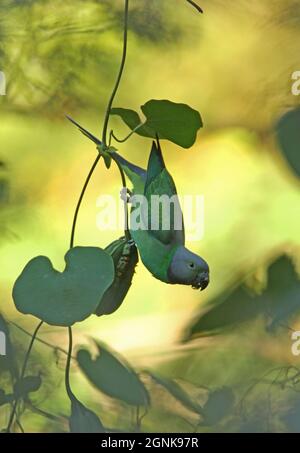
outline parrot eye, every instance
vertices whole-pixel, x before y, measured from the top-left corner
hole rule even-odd
[[[192,269],[196,268],[195,267],[195,264],[193,263],[189,263],[189,267]]]

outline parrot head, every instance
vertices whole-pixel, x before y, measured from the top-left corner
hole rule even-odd
[[[178,284],[191,285],[195,289],[199,289],[204,290],[208,286],[209,282],[209,268],[207,263],[199,256],[193,253],[187,249],[183,246],[179,246],[174,255],[170,264],[168,272],[168,276],[171,283]]]

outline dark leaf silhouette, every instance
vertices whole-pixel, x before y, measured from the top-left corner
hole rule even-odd
[[[264,301],[266,299],[267,306],[268,328],[271,331],[288,321],[298,314],[300,310],[300,284],[299,277],[296,272],[292,263],[287,257],[283,256],[276,261],[270,266],[268,274],[268,288],[262,296]]]
[[[195,401],[193,399],[181,386],[174,381],[158,375],[148,372],[147,373],[152,379],[156,383],[164,388],[176,399],[183,405],[190,410],[198,414],[202,414],[203,412],[202,407]]]
[[[268,285],[264,292],[260,295],[255,294],[243,285],[239,286],[231,292],[222,295],[212,302],[212,307],[205,313],[200,315],[192,325],[188,331],[186,338],[187,339],[197,336],[220,333],[226,328],[234,326],[253,319],[259,315],[264,315],[267,321],[267,329],[271,331],[275,329],[297,314],[300,309],[300,283],[299,278],[290,259],[285,256],[281,256],[268,268]]]
[[[256,296],[243,286],[239,286],[234,290],[218,297],[212,302],[212,307],[204,313],[200,315],[192,325],[187,334],[187,339],[196,336],[219,333],[229,327],[252,319],[261,312],[261,308]]]
[[[282,151],[285,157],[296,174],[300,177],[300,109],[299,107],[286,113],[279,121],[276,126],[276,131],[279,143]]]
[[[233,408],[235,400],[234,395],[231,389],[227,387],[223,387],[210,393],[208,399],[203,408],[203,414],[204,418],[202,424],[205,425],[214,425],[220,422],[224,417],[228,416],[230,412]]]
[[[40,376],[27,376],[17,382],[14,387],[14,395],[19,398],[20,397],[26,397],[29,393],[38,391],[41,385],[42,381]]]
[[[110,351],[103,345],[96,342],[98,353],[97,357],[93,359],[90,352],[86,349],[80,349],[77,354],[77,360],[80,368],[90,382],[102,392],[111,397],[116,398],[131,405],[138,406],[149,405],[149,397],[146,389],[132,368],[114,353]]]
[[[101,433],[106,432],[98,416],[94,412],[87,408],[78,400],[73,396],[71,400],[71,415],[69,419],[70,433]]]
[[[52,325],[63,326],[70,326],[76,322],[84,320],[94,312],[104,293],[111,284],[114,277],[114,266],[111,256],[100,248],[92,247],[76,247],[68,251],[65,257],[66,267],[63,273],[56,271],[47,257],[40,256],[35,258],[28,263],[14,285],[13,298],[16,306],[19,311],[26,314],[31,314]]]

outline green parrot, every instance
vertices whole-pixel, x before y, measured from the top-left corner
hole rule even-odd
[[[153,141],[152,147],[147,167],[147,171],[127,161],[115,151],[111,151],[112,156],[120,165],[134,187],[127,201],[132,204],[130,216],[130,233],[138,249],[142,262],[154,277],[166,283],[175,284],[191,285],[194,289],[205,289],[209,283],[209,267],[205,260],[192,252],[185,247],[185,238],[182,214],[177,195],[176,187],[172,177],[166,168],[158,138],[157,142]],[[153,209],[153,196],[159,197],[171,197],[174,203],[170,205],[168,219],[165,219],[161,209]],[[95,143],[100,149],[102,142],[69,117],[67,118],[78,127],[80,131]],[[163,222],[167,220],[167,227]]]

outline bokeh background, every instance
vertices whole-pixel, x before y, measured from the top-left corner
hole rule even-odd
[[[205,198],[205,234],[201,240],[187,245],[205,258],[211,267],[211,284],[202,294],[188,287],[166,285],[156,280],[139,264],[132,288],[120,309],[114,315],[98,318],[94,316],[74,328],[75,345],[90,344],[90,337],[103,341],[129,361],[140,374],[150,392],[152,404],[142,423],[142,430],[151,431],[292,431],[300,431],[300,401],[297,391],[299,357],[292,355],[291,333],[300,327],[296,309],[289,311],[276,331],[268,328],[264,316],[244,316],[244,307],[235,324],[224,330],[223,326],[233,313],[224,313],[220,318],[218,335],[197,331],[197,323],[203,314],[242,283],[255,294],[261,294],[268,287],[267,270],[270,264],[285,254],[274,282],[280,282],[274,296],[280,295],[281,308],[291,299],[300,305],[300,293],[296,275],[286,277],[288,265],[299,270],[300,222],[300,204],[299,180],[281,152],[274,132],[277,121],[287,110],[299,105],[300,98],[291,94],[292,73],[300,69],[300,6],[297,0],[256,0],[250,1],[198,0],[205,12],[201,16],[183,0],[131,0],[129,47],[125,73],[115,105],[136,109],[149,99],[168,99],[189,104],[201,112],[204,124],[194,148],[185,151],[167,142],[162,144],[166,162],[176,182],[179,194],[203,194]],[[37,322],[34,318],[17,314],[11,296],[13,283],[29,259],[38,255],[48,255],[57,269],[63,269],[75,205],[87,173],[97,151],[63,116],[69,114],[94,133],[100,135],[105,108],[119,64],[121,48],[123,2],[119,0],[32,0],[24,1],[2,0],[0,7],[0,68],[7,76],[7,95],[0,97],[0,282],[1,288],[0,311],[5,318],[31,333]],[[59,414],[60,420],[26,410],[22,417],[24,430],[47,432],[65,430],[64,417],[70,411],[63,384],[64,353],[37,342],[30,367],[37,373],[41,373],[43,385],[32,397],[35,406],[49,414]],[[118,196],[120,185],[117,170],[106,171],[102,161],[94,175],[81,209],[75,244],[104,246],[121,235],[121,231],[99,231],[96,226],[96,198],[103,193]],[[133,429],[132,409],[122,402],[109,398],[92,387],[74,364],[72,378],[77,394],[98,413],[106,425],[121,430]],[[122,154],[140,166],[146,166],[150,143],[139,137],[134,137],[118,148]],[[45,326],[39,336],[46,342],[66,349],[67,337],[64,329]],[[211,421],[205,423],[186,402],[180,391],[203,406],[211,394]],[[30,337],[11,324],[10,329],[21,359]],[[128,130],[114,117],[110,122],[119,137],[125,136]],[[165,378],[164,385],[151,379],[145,369]],[[1,421],[7,420],[8,407],[0,406]]]

